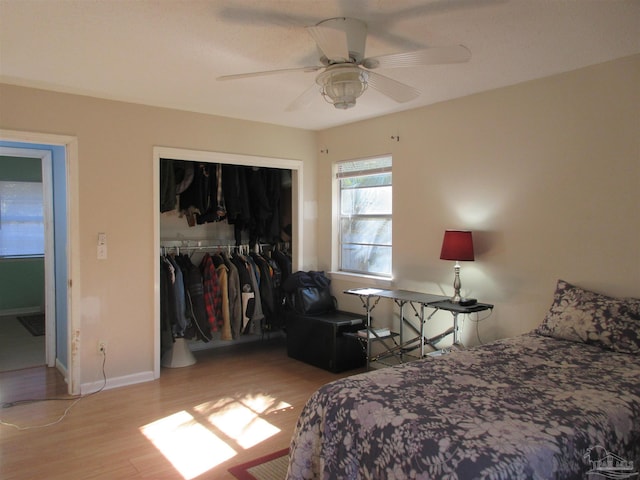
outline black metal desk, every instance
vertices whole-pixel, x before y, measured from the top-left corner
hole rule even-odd
[[[418,358],[425,357],[425,344],[437,351],[436,344],[448,335],[453,334],[453,345],[460,345],[458,315],[494,309],[492,304],[479,303],[469,306],[463,306],[451,302],[449,297],[405,290],[393,290],[369,288],[348,289],[343,293],[359,296],[366,311],[366,328],[369,334],[361,339],[366,345],[367,369],[371,361],[382,360],[389,357],[397,358],[401,362],[405,362],[405,355],[419,348]],[[376,332],[372,324],[372,312],[382,298],[391,299],[399,308],[399,332],[390,336],[380,337]],[[425,324],[439,310],[450,311],[453,315],[453,326],[445,331],[431,338],[425,336]],[[383,353],[373,357],[371,350],[373,342],[380,342],[384,349]],[[405,316],[405,308],[408,304],[412,308],[417,319],[417,324]],[[406,326],[413,332],[413,337],[408,339],[405,333]],[[434,309],[425,319],[425,308]]]

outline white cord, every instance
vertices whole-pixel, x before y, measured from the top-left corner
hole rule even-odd
[[[484,345],[484,343],[481,339],[479,333],[479,323],[487,319],[492,315],[494,309],[490,309],[490,313],[482,318],[479,318],[479,312],[475,312],[477,318],[474,320],[471,315],[473,314],[469,314],[469,320],[475,323],[476,325],[476,334],[478,341],[480,345]]]
[[[45,424],[41,425],[29,426],[22,426],[6,422],[0,420],[0,424],[3,425],[15,428],[16,429],[22,431],[26,430],[43,428],[55,425],[61,422],[66,416],[73,406],[74,406],[85,397],[80,397],[76,398],[74,402],[66,409],[60,418],[55,421]],[[41,400],[45,401],[46,399]]]
[[[46,424],[30,426],[22,426],[6,422],[0,419],[0,425],[2,425],[14,428],[20,431],[50,427],[59,423],[63,420],[74,406],[82,399],[96,394],[100,392],[105,388],[107,380],[105,369],[106,359],[106,351],[102,350],[103,358],[102,367],[103,381],[103,385],[96,391],[88,394],[75,397],[65,398],[54,398],[30,399],[20,400],[3,404],[2,408],[8,408],[22,404],[54,400],[75,400],[65,410],[61,416],[56,420]]]

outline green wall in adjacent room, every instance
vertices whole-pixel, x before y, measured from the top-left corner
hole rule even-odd
[[[39,256],[34,258],[12,259],[0,259],[0,315],[4,312],[18,312],[24,310],[35,310],[44,311],[44,258]]]

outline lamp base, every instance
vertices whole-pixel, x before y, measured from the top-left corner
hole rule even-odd
[[[451,298],[451,302],[456,304],[460,303],[461,299],[460,292],[461,287],[460,272],[460,266],[457,260],[454,266],[454,274],[455,274],[453,286],[454,288],[454,296]]]

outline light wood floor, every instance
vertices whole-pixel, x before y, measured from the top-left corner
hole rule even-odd
[[[198,361],[194,366],[174,369],[163,369],[160,380],[108,390],[81,399],[60,423],[44,428],[21,430],[0,424],[0,478],[5,480],[24,479],[233,479],[227,468],[287,447],[298,416],[306,400],[322,384],[359,371],[333,374],[287,357],[283,338],[266,342],[194,353]],[[27,398],[65,396],[66,387],[55,369],[39,367],[20,371],[0,373],[0,402],[4,404]],[[0,408],[0,420],[23,426],[46,424],[58,420],[72,401],[49,401]]]

